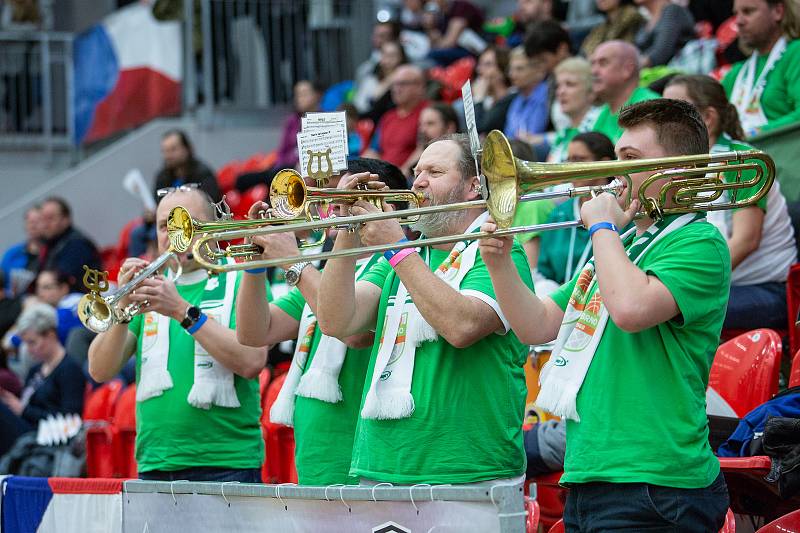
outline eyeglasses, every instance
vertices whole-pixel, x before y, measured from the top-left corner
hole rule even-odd
[[[200,185],[197,183],[189,183],[174,187],[167,187],[158,189],[156,192],[157,197],[160,198],[172,193],[178,191],[186,192],[198,189]]]

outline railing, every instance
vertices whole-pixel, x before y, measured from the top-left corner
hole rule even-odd
[[[185,47],[185,108],[190,111],[199,108],[211,113],[216,108],[241,109],[262,109],[291,102],[293,84],[300,79],[312,79],[327,85],[352,78],[356,65],[369,54],[369,36],[374,18],[373,1],[365,0],[201,0],[199,14],[192,7],[192,2],[184,2]],[[194,50],[193,37],[198,30],[202,38],[201,50]]]
[[[37,31],[2,31],[0,35],[0,147],[33,146],[46,149],[49,153],[55,147],[71,147],[73,135],[73,97],[74,91],[72,51],[73,36],[69,33]]]

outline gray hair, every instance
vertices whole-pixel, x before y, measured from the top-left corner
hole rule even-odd
[[[36,303],[24,309],[17,321],[17,329],[20,334],[26,331],[32,331],[40,335],[50,331],[55,331],[57,328],[57,311],[51,306],[44,303]]]
[[[470,181],[476,174],[476,169],[474,159],[472,156],[471,147],[468,135],[460,133],[453,133],[444,135],[432,141],[428,145],[441,141],[451,141],[457,144],[460,150],[460,154],[457,164],[463,181]]]

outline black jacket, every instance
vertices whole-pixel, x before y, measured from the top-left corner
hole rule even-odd
[[[69,275],[76,290],[83,290],[82,280],[84,273],[83,264],[95,269],[102,270],[102,264],[100,255],[94,243],[74,227],[70,227],[59,236],[45,243],[45,248],[40,263],[40,270],[50,269],[59,271]]]

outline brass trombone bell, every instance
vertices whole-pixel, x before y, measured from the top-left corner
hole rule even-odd
[[[313,205],[319,208],[328,204],[339,203],[353,203],[359,200],[368,200],[378,207],[382,207],[382,202],[406,202],[409,209],[419,208],[425,196],[421,193],[409,190],[397,190],[345,189],[308,187],[299,173],[292,169],[283,169],[278,172],[271,182],[269,196],[271,205],[279,217],[288,217],[293,218],[304,216],[309,221],[322,218],[319,214],[315,216],[310,209]],[[411,224],[418,220],[418,215],[412,215],[401,219],[401,224]]]

